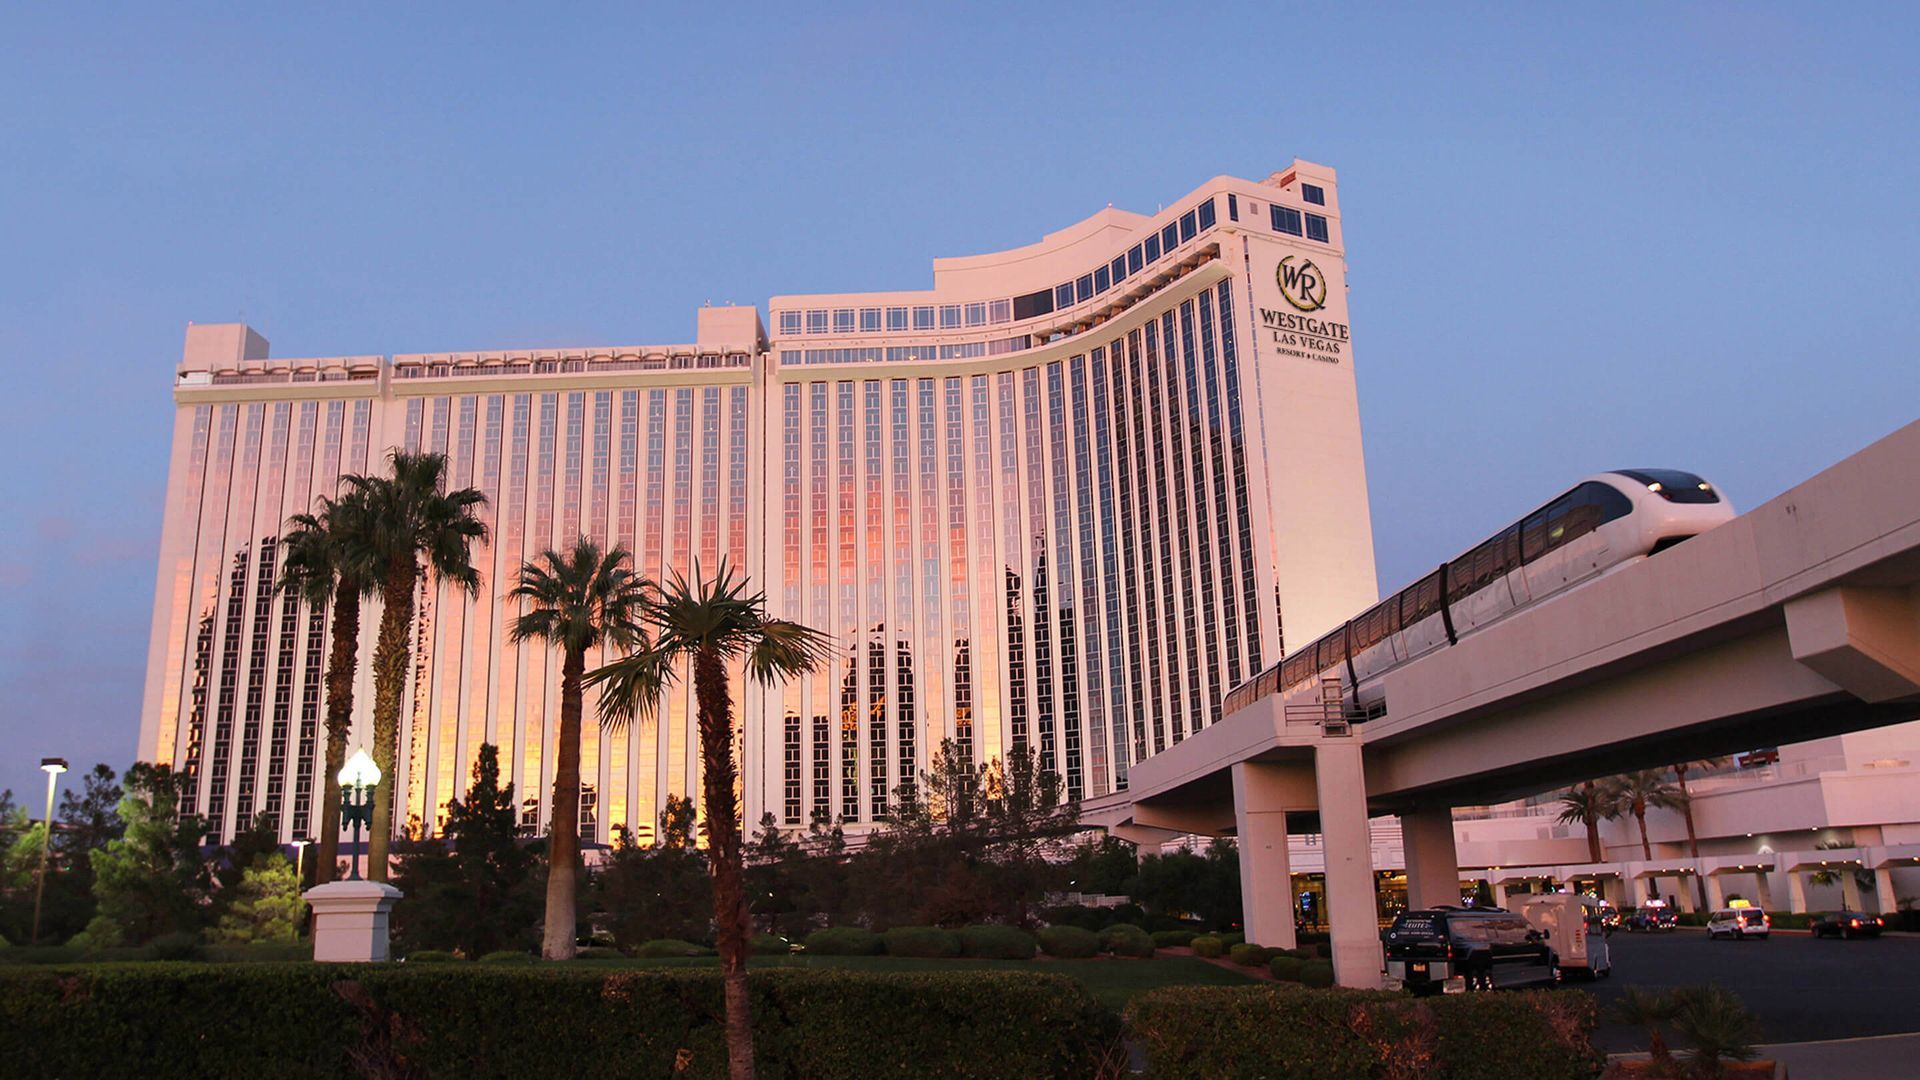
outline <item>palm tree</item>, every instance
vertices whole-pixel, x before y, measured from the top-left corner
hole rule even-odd
[[[320,497],[314,513],[293,515],[284,542],[285,559],[278,589],[299,594],[318,619],[331,603],[330,641],[326,672],[325,757],[314,884],[331,881],[338,857],[340,802],[337,775],[343,765],[351,723],[362,598],[372,593],[377,580],[355,537],[364,520],[364,504],[354,493],[338,499]]]
[[[487,501],[476,488],[445,492],[446,460],[443,454],[390,452],[388,476],[349,474],[342,479],[352,493],[364,501],[364,529],[357,530],[356,551],[370,566],[379,583],[382,602],[380,626],[374,658],[373,756],[382,773],[375,789],[368,848],[368,878],[384,882],[388,875],[388,846],[391,838],[399,721],[411,655],[410,634],[415,612],[415,591],[423,571],[450,582],[470,594],[478,590],[479,579],[470,557],[470,544],[487,539],[487,526],[474,515]]]
[[[1563,793],[1557,801],[1561,808],[1556,820],[1567,825],[1579,824],[1585,827],[1590,863],[1604,862],[1604,850],[1599,836],[1598,821],[1614,816],[1603,793],[1591,780]]]
[[[1657,770],[1641,770],[1610,778],[1601,788],[1612,816],[1630,812],[1638,824],[1644,859],[1651,862],[1651,853],[1645,819],[1648,808],[1679,809],[1683,798],[1681,790]]]
[[[1699,858],[1699,851],[1687,777],[1691,769],[1709,770],[1724,766],[1728,759],[1724,757],[1713,757],[1678,763],[1673,768],[1681,798],[1680,807],[1685,823],[1691,857]]]
[[[664,689],[674,681],[680,662],[690,657],[701,748],[709,871],[713,886],[716,931],[723,970],[730,1075],[736,1080],[752,1080],[754,1065],[745,969],[747,953],[747,906],[743,895],[739,814],[729,663],[742,660],[748,677],[766,686],[815,669],[827,659],[832,644],[825,634],[798,623],[768,617],[763,593],[751,593],[723,560],[713,581],[700,580],[697,563],[692,584],[676,572],[650,609],[658,631],[653,646],[599,668],[587,677],[587,683],[605,685],[599,706],[603,720],[611,725],[650,719]]]
[[[604,553],[594,541],[582,535],[566,555],[550,550],[520,568],[518,582],[508,596],[526,601],[526,609],[512,622],[509,635],[515,643],[536,639],[563,651],[561,702],[551,808],[547,891],[542,953],[545,959],[571,959],[575,953],[576,905],[579,841],[580,747],[585,658],[588,651],[604,643],[627,653],[647,645],[641,621],[651,583],[628,569],[630,553],[618,544]]]

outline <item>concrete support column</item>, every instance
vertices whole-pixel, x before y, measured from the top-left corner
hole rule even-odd
[[[1695,894],[1695,882],[1686,876],[1675,878],[1676,889],[1674,894],[1679,911],[1683,913],[1692,913],[1696,911]]]
[[[1806,895],[1805,884],[1802,873],[1796,870],[1789,870],[1787,874],[1789,890],[1789,912],[1799,914],[1805,914],[1808,910]]]
[[[1274,767],[1246,761],[1231,766],[1246,941],[1271,947],[1292,948],[1297,945],[1289,851],[1283,779]]]
[[[1508,895],[1506,887],[1504,883],[1493,883],[1491,887],[1494,899],[1495,906],[1501,908],[1506,908],[1508,899]]]
[[[1425,909],[1445,905],[1458,905],[1461,901],[1460,879],[1451,809],[1447,807],[1422,808],[1400,816],[1408,884],[1408,904],[1411,909]]]
[[[1325,742],[1315,747],[1316,786],[1324,845],[1327,901],[1336,983],[1346,987],[1379,988],[1383,965],[1361,746],[1354,742]]]
[[[1770,874],[1765,871],[1760,871],[1755,874],[1756,884],[1755,899],[1763,910],[1770,911],[1774,910],[1774,904],[1771,885]]]
[[[1705,883],[1707,898],[1707,905],[1710,911],[1718,911],[1726,906],[1721,878],[1717,875],[1705,875]]]
[[[1873,870],[1875,882],[1878,913],[1889,916],[1898,910],[1898,903],[1890,869],[1881,868]]]
[[[1855,870],[1851,867],[1843,867],[1838,870],[1842,894],[1842,907],[1847,910],[1856,912],[1863,911],[1863,898]]]

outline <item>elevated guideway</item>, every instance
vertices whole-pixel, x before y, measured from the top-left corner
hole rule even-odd
[[[1250,940],[1287,945],[1293,936],[1285,832],[1321,832],[1328,847],[1327,886],[1340,982],[1371,985],[1379,969],[1366,817],[1399,813],[1406,834],[1410,903],[1458,902],[1450,808],[1498,801],[1620,772],[1920,718],[1920,422],[1899,430],[1758,508],[1670,549],[1509,617],[1384,674],[1385,712],[1361,724],[1315,687],[1257,698],[1196,735],[1134,766],[1127,789],[1083,804],[1083,819],[1140,840],[1188,832],[1239,837]]]

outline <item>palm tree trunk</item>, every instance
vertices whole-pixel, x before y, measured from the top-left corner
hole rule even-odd
[[[568,960],[576,953],[576,916],[579,840],[580,754],[584,649],[569,647],[563,663],[560,720],[558,728],[548,850],[548,872],[542,952],[544,960]]]
[[[709,861],[713,891],[717,942],[723,973],[727,1046],[731,1080],[753,1080],[754,1068],[750,1005],[746,974],[747,946],[747,913],[743,889],[731,704],[725,665],[714,651],[704,648],[695,654],[693,667],[701,745]]]
[[[1638,824],[1643,851],[1643,860],[1651,861],[1650,845],[1645,820],[1645,811],[1643,806],[1636,806],[1633,812]]]
[[[318,830],[318,849],[315,861],[315,885],[333,881],[337,865],[340,833],[340,794],[337,775],[344,764],[352,717],[354,679],[356,671],[360,613],[360,592],[344,581],[336,587],[333,603],[333,621],[326,674],[325,761]]]
[[[1691,806],[1690,793],[1687,783],[1687,766],[1683,764],[1675,767],[1676,776],[1681,792],[1681,808],[1686,829],[1691,857],[1698,859],[1699,850]]]
[[[382,775],[375,789],[369,834],[366,878],[384,883],[389,876],[388,855],[393,819],[393,800],[396,781],[397,736],[410,656],[409,632],[412,622],[417,568],[411,556],[391,562],[383,586],[383,606],[379,634],[374,657],[375,699],[373,722],[373,758]]]
[[[1592,811],[1595,802],[1594,785],[1592,781],[1584,783],[1584,793],[1587,799],[1587,812],[1583,815],[1589,850],[1590,862],[1596,864],[1604,861],[1604,851],[1600,840],[1597,817]]]

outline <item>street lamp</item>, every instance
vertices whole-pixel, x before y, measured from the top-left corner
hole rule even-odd
[[[381,770],[362,748],[351,757],[336,776],[341,790],[341,812],[343,821],[352,822],[354,851],[348,880],[360,880],[358,847],[361,827],[370,824],[373,790],[381,780]]]
[[[68,762],[63,758],[50,757],[42,759],[40,767],[48,774],[47,800],[44,820],[46,831],[43,837],[43,847],[36,892],[31,941],[38,946],[39,940],[44,890],[50,852],[50,843],[53,827],[53,809],[58,776],[68,770]]]
[[[296,849],[296,882],[304,889],[304,850],[312,840],[305,838],[293,840],[293,845]]]

